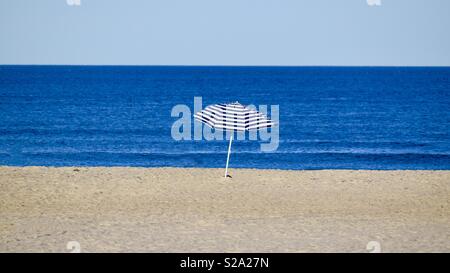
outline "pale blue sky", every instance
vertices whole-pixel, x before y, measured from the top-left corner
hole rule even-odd
[[[450,0],[381,0],[381,6],[369,6],[366,0],[81,0],[81,6],[70,6],[63,0],[0,0],[0,64],[126,64],[149,65],[392,65],[404,66],[450,65]]]

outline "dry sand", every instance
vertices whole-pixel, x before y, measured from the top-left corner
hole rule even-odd
[[[66,247],[69,241],[78,241],[82,252],[311,252],[369,252],[366,248],[369,241],[378,241],[382,252],[450,252],[450,171],[359,171],[345,170],[295,171],[231,169],[232,179],[221,178],[224,169],[132,168],[92,168],[0,167],[0,252],[69,252]]]

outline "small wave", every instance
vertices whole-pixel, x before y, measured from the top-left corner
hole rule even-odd
[[[354,140],[350,141],[344,140],[319,139],[312,139],[302,140],[288,139],[286,140],[280,140],[280,143],[301,144],[307,144],[311,143],[318,144],[350,144],[348,145],[355,144],[371,144],[394,145],[415,145],[419,146],[438,143],[446,143],[446,141],[441,140],[437,140],[429,141],[423,140],[419,141],[411,140],[396,141],[392,140]]]
[[[97,154],[126,155],[149,155],[154,156],[160,155],[162,156],[167,155],[174,156],[214,154],[227,154],[227,151],[177,151],[173,152],[153,151],[142,151],[138,152],[120,151],[94,151],[90,150],[80,151],[22,151],[22,155],[70,155],[85,154]],[[283,151],[266,152],[258,151],[232,151],[232,154],[239,154],[243,155],[248,154],[258,154],[265,155],[263,154],[276,155],[278,154],[287,155],[291,154],[296,155],[337,155],[358,155],[362,156],[367,155],[398,156],[406,155],[411,156],[450,156],[450,153],[417,152],[364,152],[352,151],[354,152],[338,151]]]

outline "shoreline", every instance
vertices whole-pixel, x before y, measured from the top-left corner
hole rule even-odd
[[[156,170],[160,169],[199,170],[225,170],[225,167],[188,167],[166,166],[126,166],[118,165],[108,166],[104,165],[94,166],[77,165],[59,166],[35,165],[0,165],[0,169],[5,168],[5,169],[12,168],[36,168],[59,169],[73,169],[77,168],[90,169],[103,169],[101,168],[110,169],[145,169]],[[360,171],[379,172],[395,172],[399,171],[404,172],[450,172],[450,169],[362,169],[349,169],[340,168],[332,169],[334,168],[312,169],[292,169],[270,168],[257,168],[237,167],[230,168],[228,169],[241,170],[264,171],[298,172],[319,171],[347,171],[356,172]]]
[[[370,241],[379,241],[382,252],[450,252],[450,170],[318,170],[230,169],[231,179],[224,179],[222,168],[180,168],[172,167],[156,168],[134,167],[24,167],[0,166],[0,252],[69,252],[65,245],[70,241],[78,241],[83,252],[370,252],[365,248]]]

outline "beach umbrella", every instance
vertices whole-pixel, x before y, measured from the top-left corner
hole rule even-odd
[[[228,177],[228,167],[231,149],[232,140],[233,140],[234,131],[245,131],[256,130],[264,128],[272,127],[275,123],[267,118],[265,115],[259,112],[248,108],[238,102],[226,104],[217,104],[208,106],[200,112],[194,114],[194,118],[213,128],[225,130],[233,132],[231,135],[228,150],[225,172],[225,177]]]

